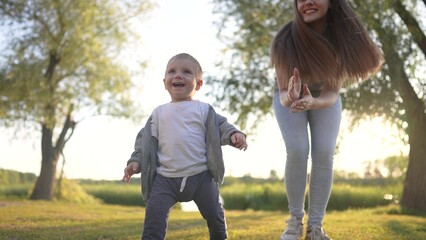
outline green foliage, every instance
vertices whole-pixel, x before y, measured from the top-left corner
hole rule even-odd
[[[424,15],[425,4],[415,0],[410,3],[406,2],[402,5],[403,1],[380,0],[373,3],[375,7],[372,9],[379,9],[386,8],[386,11],[371,11],[372,7],[369,3],[368,7],[364,1],[354,0],[350,2],[371,31],[373,36],[382,47],[386,59],[381,73],[375,76],[371,77],[369,81],[363,82],[348,88],[344,94],[343,102],[345,107],[351,114],[354,118],[354,122],[362,118],[378,116],[382,117],[394,124],[401,130],[402,137],[406,134],[413,115],[409,114],[411,106],[417,105],[418,117],[425,113],[426,105],[425,106],[426,98],[425,90],[426,82],[424,78],[425,71],[424,67],[426,59],[426,50],[424,45],[417,40],[411,29],[416,29],[423,32],[418,24],[425,24]],[[402,19],[401,8],[413,20],[408,22]],[[389,57],[395,54],[397,51],[398,61],[390,61]],[[406,92],[409,88],[410,95]]]
[[[249,130],[265,119],[266,116],[271,113],[272,97],[274,86],[274,75],[272,70],[269,66],[269,45],[275,33],[291,16],[292,5],[285,1],[256,1],[244,0],[240,1],[214,0],[214,11],[217,15],[218,19],[216,23],[219,27],[218,36],[228,46],[224,51],[224,61],[217,64],[224,69],[219,75],[209,76],[206,82],[212,86],[211,96],[216,99],[215,103],[221,108],[231,113],[236,113],[237,119],[237,123],[244,129]]]
[[[12,184],[20,184],[33,183],[36,179],[37,178],[35,174],[29,173],[22,173],[17,171],[2,169],[0,169],[0,186],[2,185],[4,186]]]
[[[100,203],[101,201],[94,196],[86,192],[82,187],[78,185],[75,181],[66,179],[62,179],[61,186],[59,191],[58,185],[55,186],[54,191],[54,196],[53,200],[55,201],[71,203],[76,203],[80,204],[82,203],[87,204]],[[30,195],[32,187],[34,186],[34,180],[33,182],[21,183],[15,183],[11,182],[6,185],[0,185],[0,199],[10,200],[13,199],[19,199],[21,200],[28,199]]]
[[[366,2],[362,0],[348,0],[348,2],[358,14],[372,37],[382,49],[385,61],[380,72],[366,81],[343,87],[341,91],[343,107],[351,118],[350,128],[362,120],[380,116],[400,130],[401,139],[410,144],[409,162],[406,173],[404,192],[401,204],[410,208],[424,210],[426,199],[426,179],[423,172],[417,169],[425,169],[426,136],[422,130],[426,128],[426,68],[426,37],[424,29],[426,22],[426,1],[414,0],[407,1],[397,0],[378,0]],[[293,18],[292,1],[280,0],[250,1],[246,0],[214,0],[220,28],[218,34],[227,46],[224,50],[224,57],[231,61],[222,61],[216,65],[222,68],[221,75],[211,78],[212,92],[220,94],[214,96],[219,107],[238,117],[237,122],[244,129],[255,130],[258,122],[262,121],[272,110],[271,106],[274,84],[274,72],[268,64],[269,48],[272,37],[281,26]]]
[[[95,197],[102,200],[104,203],[111,204],[116,204],[134,206],[145,206],[145,203],[142,198],[140,185],[122,183],[91,184],[83,184],[82,186],[85,191]]]
[[[344,184],[341,185],[334,185],[331,194],[328,206],[328,210],[345,210],[349,208],[359,209],[360,208],[372,208],[380,206],[384,206],[388,205],[392,203],[397,203],[401,195],[402,191],[402,184],[384,187],[380,186],[352,186]]]
[[[263,179],[265,178],[257,178],[246,175],[247,176],[239,177],[226,177],[222,186],[225,187],[225,186],[241,184],[246,185],[255,185],[271,183],[275,183],[280,181],[279,179],[275,178]]]
[[[221,188],[221,195],[224,200],[225,209],[242,210],[279,210],[286,211],[288,204],[285,189],[282,182],[272,182],[261,184],[249,184],[239,183],[225,186]],[[402,184],[384,185],[374,185],[370,184],[360,185],[351,185],[340,183],[339,185],[334,183],[327,210],[342,210],[354,208],[369,208],[386,205],[397,202],[401,196],[402,188]],[[308,199],[306,196],[305,206],[308,206]]]
[[[14,199],[28,199],[28,198],[30,194],[30,190],[33,186],[35,184],[31,183],[28,183],[24,184],[14,184],[0,185],[0,199],[9,199],[7,200]]]
[[[34,185],[37,178],[36,175],[29,173],[22,173],[17,171],[2,169],[0,169],[0,199],[29,199],[31,189]],[[76,203],[100,203],[99,199],[95,199],[95,197],[85,192],[85,191],[76,181],[63,178],[60,185],[56,184],[54,188],[54,200],[63,202]]]
[[[404,176],[407,170],[408,162],[408,157],[406,156],[391,156],[384,159],[384,165],[388,171],[388,176],[394,178],[398,178]]]
[[[243,184],[239,183],[231,185],[221,188],[221,195],[224,201],[224,205],[226,209],[241,210],[246,210],[250,209],[255,210],[284,210],[288,204],[286,204],[286,195],[285,195],[283,183],[279,182],[274,183],[256,184]]]
[[[277,180],[273,180],[254,178],[247,176],[241,178],[227,177],[220,189],[221,195],[224,201],[225,208],[231,210],[277,210],[286,211],[288,204],[283,181]],[[379,206],[387,205],[398,201],[401,195],[402,187],[401,180],[397,181],[392,179],[363,179],[359,178],[345,179],[341,178],[334,182],[330,203],[327,208],[330,210],[342,210],[352,208],[369,208]],[[106,203],[136,206],[144,206],[140,191],[140,184],[137,180],[129,184],[118,181],[102,181],[80,180],[80,183],[85,191]],[[307,207],[307,197],[305,204]]]
[[[61,201],[61,202],[80,203],[85,203],[85,204],[89,203],[91,204],[96,203],[100,203],[99,199],[94,198],[97,196],[93,196],[87,193],[76,181],[70,180],[64,178],[61,180],[60,187],[58,184],[54,189],[54,196],[55,196],[54,200]]]
[[[269,48],[272,38],[279,28],[293,18],[293,2],[284,0],[251,1],[247,0],[214,0],[215,12],[218,17],[217,24],[219,28],[218,34],[227,47],[224,51],[224,55],[230,58],[230,61],[223,61],[217,65],[222,68],[221,76],[212,76],[210,83],[218,90],[213,93],[220,107],[238,116],[238,123],[245,127],[248,122],[255,128],[257,122],[263,120],[266,114],[271,112],[271,100],[273,95],[274,77],[273,71],[269,65]],[[422,24],[426,24],[424,20],[424,4],[417,0],[402,6],[413,19],[410,26],[408,22],[401,22],[399,12],[395,10],[395,1],[383,0],[374,1],[368,4],[363,1],[351,0],[350,3],[359,14],[372,35],[377,41],[379,45],[394,44],[394,48],[398,49],[404,62],[411,84],[419,100],[426,101],[424,72],[425,53],[419,50],[420,43],[411,34],[408,29],[416,29],[416,20]],[[382,72],[370,80],[346,88],[343,92],[343,105],[354,117],[354,122],[367,116],[382,116],[404,129],[403,124],[408,116],[406,114],[406,107],[403,103],[397,81],[393,81],[388,69],[394,69],[400,67],[393,65],[385,65]],[[377,34],[380,31],[387,31],[393,33],[396,39],[391,38]],[[424,103],[422,109],[423,115],[425,107]],[[422,34],[421,27],[418,32]]]
[[[383,178],[379,179],[348,178],[342,177],[345,174],[340,173],[335,175],[333,187],[328,210],[343,210],[353,208],[369,208],[386,205],[399,201],[402,189],[402,179]],[[225,208],[229,210],[254,210],[261,211],[265,210],[270,211],[286,211],[288,203],[283,181],[274,178],[270,179],[263,179],[246,176],[241,178],[231,177],[226,177],[225,184],[221,186],[220,192],[223,199]],[[141,196],[140,179],[135,178],[130,184],[121,181],[93,180],[82,179],[78,180],[63,179],[59,194],[57,184],[55,187],[55,201],[75,203],[85,203],[102,202],[108,204],[113,204],[133,206],[146,206]],[[9,185],[0,185],[0,199],[27,199],[31,188],[35,182],[9,182]],[[0,173],[9,173],[19,174],[18,172],[5,170]],[[177,204],[176,209],[181,207]],[[307,206],[307,197],[305,204]]]
[[[52,199],[53,184],[58,158],[62,154],[66,143],[72,135],[78,121],[75,116],[81,114],[79,118],[97,115],[108,115],[116,117],[129,117],[134,107],[131,91],[133,85],[129,68],[125,66],[124,61],[120,56],[124,46],[132,40],[137,40],[131,25],[133,18],[140,16],[152,7],[149,0],[141,1],[125,0],[121,1],[107,0],[85,1],[63,0],[3,0],[0,5],[0,26],[4,32],[3,34],[5,50],[0,52],[0,59],[2,63],[0,70],[0,126],[16,126],[18,130],[30,131],[38,127],[37,131],[41,130],[42,162],[40,174],[30,199]]]
[[[91,109],[99,113],[123,116],[128,116],[131,101],[129,91],[132,85],[129,72],[119,60],[118,55],[125,43],[137,36],[130,31],[129,20],[148,10],[151,6],[148,1],[140,1],[136,2],[124,1],[119,2],[107,0],[95,1],[74,1],[64,0],[58,1],[45,0],[41,1],[3,1],[0,7],[0,16],[2,20],[2,28],[11,34],[5,35],[9,48],[0,55],[6,59],[0,81],[1,104],[3,112],[0,116],[0,122],[14,124],[17,120],[43,122],[51,129],[55,126],[55,122],[71,111],[83,109]]]

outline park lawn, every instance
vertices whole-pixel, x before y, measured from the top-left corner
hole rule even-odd
[[[113,239],[140,239],[141,226],[144,215],[144,208],[101,204],[76,204],[40,201],[26,201],[0,201],[0,239],[12,239],[17,240],[26,239],[96,239],[100,240]],[[394,206],[360,210],[350,210],[339,212],[327,212],[324,226],[329,236],[336,240],[398,239],[415,240],[426,239],[426,216],[402,215],[399,208]],[[283,229],[285,220],[289,215],[283,212],[251,211],[228,211],[226,213],[229,232],[229,239],[248,239],[259,240],[278,239]],[[189,240],[208,239],[207,226],[198,212],[185,212],[175,209],[171,213],[167,238],[173,240],[185,239]]]

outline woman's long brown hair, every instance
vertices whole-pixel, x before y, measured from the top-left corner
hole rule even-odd
[[[370,37],[368,32],[364,27],[358,17],[345,0],[330,0],[330,7],[327,13],[327,28],[324,34],[320,34],[311,29],[303,20],[297,9],[297,0],[294,0],[294,11],[295,19],[282,27],[275,36],[271,44],[270,55],[271,64],[277,71],[281,71],[283,79],[278,79],[278,84],[281,90],[286,89],[289,79],[293,74],[294,67],[298,68],[301,80],[305,83],[326,82],[332,86],[337,87],[344,83],[352,83],[358,81],[367,79],[371,74],[375,74],[380,68],[383,61],[383,57],[380,50]]]

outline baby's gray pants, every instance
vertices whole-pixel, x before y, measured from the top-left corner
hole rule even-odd
[[[161,240],[165,239],[167,228],[167,223],[171,209],[178,202],[187,202],[193,200],[196,204],[202,216],[206,220],[210,235],[210,239],[221,240],[227,238],[227,230],[223,207],[219,199],[219,192],[218,183],[214,182],[210,173],[207,171],[187,178],[182,191],[181,190],[183,178],[168,178],[158,175],[155,177],[151,193],[146,207],[144,227],[142,237],[143,240]],[[190,232],[191,225],[188,222],[188,232]],[[182,220],[182,227],[185,227],[184,220]]]

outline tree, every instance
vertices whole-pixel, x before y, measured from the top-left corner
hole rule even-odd
[[[384,158],[383,164],[386,169],[387,169],[388,173],[388,178],[398,178],[402,177],[406,173],[408,162],[408,158],[405,156],[399,155],[401,156],[390,156],[385,159]]]
[[[8,29],[8,49],[1,54],[4,60],[0,72],[0,124],[7,127],[20,126],[26,130],[31,128],[41,132],[41,170],[30,198],[51,200],[52,196],[58,161],[67,141],[71,136],[77,124],[72,115],[79,113],[87,115],[101,114],[126,117],[130,111],[131,105],[129,90],[132,84],[130,73],[118,60],[118,56],[124,45],[133,37],[129,21],[151,9],[151,4],[147,1],[124,1],[102,0],[85,1],[63,0],[3,0],[0,4],[0,16],[3,29]]]
[[[381,116],[397,126],[410,147],[409,159],[401,205],[406,208],[426,210],[426,175],[422,173],[426,166],[426,106],[426,84],[425,71],[426,55],[425,46],[426,38],[424,32],[425,25],[426,1],[412,0],[371,0],[367,2],[359,0],[348,0],[354,9],[358,12],[364,23],[383,50],[386,61],[381,72],[369,80],[347,87],[342,91],[344,109],[352,118],[354,124],[362,119]],[[212,77],[210,81],[215,91],[217,102],[222,102],[221,107],[239,116],[237,120],[243,127],[253,127],[268,114],[272,113],[271,108],[274,80],[274,74],[269,65],[269,45],[276,31],[292,17],[292,1],[278,0],[257,1],[241,0],[214,0],[215,11],[219,17],[219,36],[229,47],[224,51],[231,61],[218,64],[223,67],[222,76]]]
[[[348,109],[359,118],[367,116],[382,116],[398,126],[407,137],[407,141],[410,147],[408,164],[401,203],[403,207],[413,209],[426,210],[426,177],[421,169],[426,169],[426,134],[421,129],[426,129],[426,81],[424,77],[424,71],[426,52],[425,44],[426,40],[424,33],[416,19],[421,20],[425,13],[426,4],[422,3],[423,13],[416,11],[421,3],[415,0],[405,1],[376,1],[377,10],[381,6],[385,7],[386,11],[380,11],[369,15],[364,2],[356,0],[354,4],[371,29],[376,33],[385,55],[386,64],[382,71],[382,75],[362,84],[359,97],[357,97],[357,90],[348,91],[346,98]],[[423,24],[426,24],[423,17]]]

